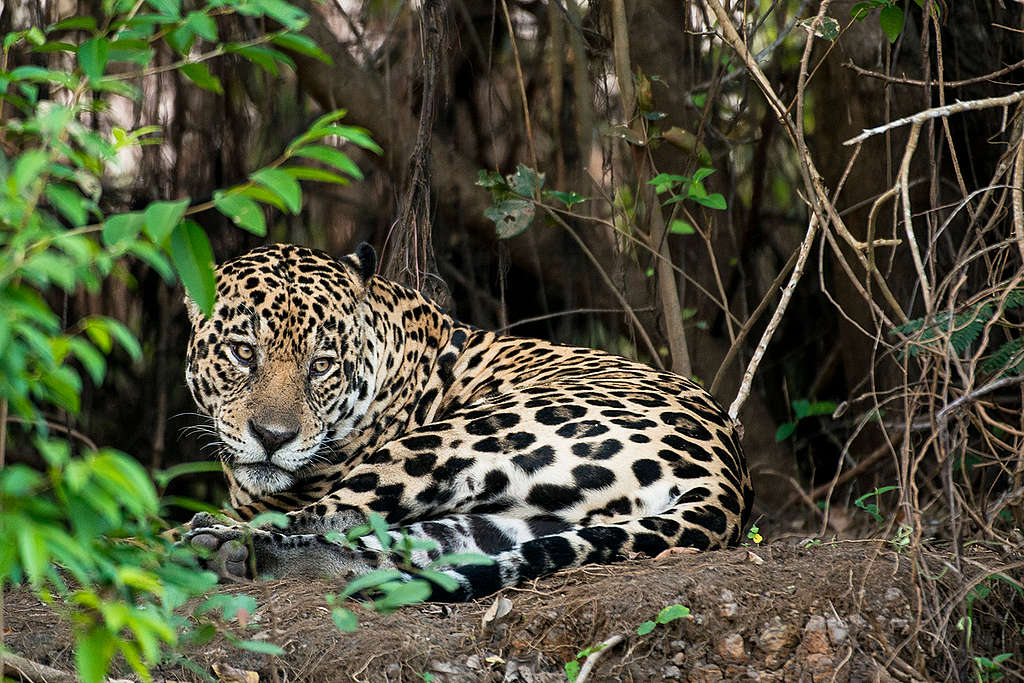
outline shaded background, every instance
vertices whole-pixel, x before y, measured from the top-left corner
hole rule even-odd
[[[341,255],[365,239],[379,249],[385,274],[417,286],[473,325],[607,349],[689,371],[709,388],[738,332],[767,292],[774,309],[772,283],[803,237],[809,219],[797,153],[735,57],[713,34],[714,17],[704,3],[691,0],[626,2],[630,69],[647,117],[625,118],[614,56],[613,2],[299,2],[314,18],[306,32],[334,59],[331,66],[295,55],[296,68],[273,75],[231,55],[208,63],[226,88],[223,97],[199,90],[174,71],[146,79],[142,103],[124,106],[129,125],[161,124],[165,143],[147,147],[109,177],[105,211],[134,210],[153,200],[189,197],[200,202],[267,162],[323,110],[348,108],[346,122],[367,127],[386,152],[382,157],[347,148],[367,177],[348,187],[305,184],[306,205],[298,217],[268,210],[268,239],[241,232],[214,211],[199,216],[221,261],[267,241],[294,241]],[[962,531],[944,524],[959,499],[978,505],[971,532],[993,529],[984,504],[1022,487],[1020,385],[992,395],[992,416],[1017,429],[987,440],[980,416],[964,413],[953,441],[934,452],[934,386],[951,373],[933,361],[885,347],[893,338],[856,285],[867,280],[847,245],[833,251],[823,240],[818,245],[740,415],[758,492],[759,525],[773,534],[864,530],[872,522],[851,504],[878,486],[902,483],[917,512],[927,507],[932,532],[945,537]],[[815,40],[803,122],[810,152],[830,189],[849,171],[835,204],[854,236],[865,240],[871,204],[896,182],[908,128],[868,139],[852,166],[845,141],[864,129],[941,103],[1007,94],[1019,88],[1019,72],[1003,69],[1024,59],[1020,4],[973,0],[934,3],[937,19],[931,22],[914,2],[905,2],[906,24],[894,44],[881,31],[876,13],[860,23],[849,20],[854,2],[835,0],[826,11],[843,30],[836,40]],[[925,125],[910,170],[913,204],[931,272],[941,278],[975,250],[997,248],[945,287],[942,305],[957,311],[1020,274],[1005,174],[1020,146],[1019,113],[997,107]],[[202,458],[201,443],[181,433],[196,420],[181,374],[188,329],[179,291],[141,263],[127,262],[121,276],[97,295],[83,294],[62,301],[68,321],[97,311],[125,321],[143,340],[145,362],[113,361],[106,385],[86,390],[81,417],[54,416],[96,441],[124,449],[155,469]],[[479,169],[511,174],[520,163],[545,173],[545,187],[588,197],[566,221],[597,261],[589,259],[567,229],[539,215],[527,232],[501,241],[484,213],[492,197],[475,183]],[[732,14],[777,92],[787,103],[794,96],[806,32],[800,21],[814,16],[818,2],[732,3]],[[701,165],[717,169],[704,183],[727,199],[725,212],[688,205],[696,232],[652,239],[655,198],[641,189],[654,172],[689,174]],[[877,252],[878,267],[909,318],[926,314],[906,246]],[[98,2],[29,0],[0,16],[0,32],[98,10]],[[759,318],[714,387],[718,400],[728,405],[767,318]],[[800,419],[791,437],[776,442],[776,429],[794,418],[792,400],[845,403],[843,414]],[[176,481],[176,491],[219,503],[223,494],[219,478],[194,476]],[[240,40],[268,29],[250,18],[218,18],[222,40]],[[650,250],[651,240],[679,269],[668,286],[679,299],[673,313]],[[875,216],[876,236],[901,238],[900,213],[890,201]],[[1022,525],[1021,503],[1012,499],[997,511],[1009,527]],[[846,473],[834,488],[828,527],[822,526],[823,501],[841,464]],[[622,302],[632,308],[659,358],[653,358]],[[968,80],[1000,72],[953,88],[923,87],[919,82]],[[942,469],[953,451],[961,459],[959,480]],[[629,144],[638,126],[652,143]],[[1008,335],[1021,321],[1007,312]],[[966,468],[968,455],[986,467]]]

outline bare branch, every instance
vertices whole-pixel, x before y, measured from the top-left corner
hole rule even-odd
[[[953,104],[921,111],[911,116],[902,118],[874,128],[866,129],[859,135],[842,143],[847,146],[853,145],[875,135],[881,134],[896,128],[911,124],[920,124],[928,120],[947,116],[967,111],[979,110],[996,107],[1008,106],[1024,100],[1024,91],[1019,91],[1005,96],[966,101],[959,101]]]

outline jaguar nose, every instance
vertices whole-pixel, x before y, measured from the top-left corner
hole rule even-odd
[[[272,427],[262,425],[251,419],[248,422],[249,429],[263,447],[266,454],[269,457],[284,445],[294,439],[299,434],[297,429],[291,430],[283,429],[276,425]]]

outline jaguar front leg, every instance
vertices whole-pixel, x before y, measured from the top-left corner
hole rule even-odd
[[[296,577],[316,578],[325,576],[342,577],[364,574],[376,568],[380,559],[375,552],[350,547],[325,537],[325,533],[286,533],[270,528],[254,528],[244,523],[224,524],[208,513],[199,513],[192,520],[182,542],[206,554],[205,565],[226,581],[235,581],[269,577],[273,578]]]

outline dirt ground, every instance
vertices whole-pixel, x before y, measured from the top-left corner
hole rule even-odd
[[[166,664],[154,671],[157,680],[290,681],[500,681],[534,683],[565,681],[564,665],[584,649],[619,635],[622,641],[599,654],[587,681],[908,681],[945,679],[978,680],[969,657],[930,635],[942,632],[943,624],[928,619],[928,605],[945,606],[954,625],[972,580],[965,569],[959,580],[950,579],[937,594],[923,595],[914,585],[914,561],[879,541],[849,541],[807,546],[787,540],[760,546],[699,554],[677,554],[659,560],[638,559],[611,566],[591,566],[564,572],[473,604],[423,604],[383,616],[353,605],[361,625],[353,634],[336,630],[323,596],[339,588],[327,582],[276,581],[226,587],[222,591],[248,593],[260,606],[244,629],[238,622],[226,625],[234,634],[275,643],[286,651],[282,657],[241,651],[221,637],[185,652],[192,665]],[[33,595],[15,590],[5,598],[5,644],[20,655],[65,671],[73,670],[70,634]],[[1024,654],[1021,633],[1024,603],[1011,589],[1002,603],[972,604],[974,654],[1014,652],[1003,681],[1017,677]],[[692,616],[656,626],[649,634],[637,635],[637,627],[674,603],[689,607]],[[918,560],[917,567],[953,576],[950,559],[936,553]],[[484,614],[502,597],[509,613],[490,620]],[[997,562],[980,550],[977,559],[966,558],[961,567]]]

